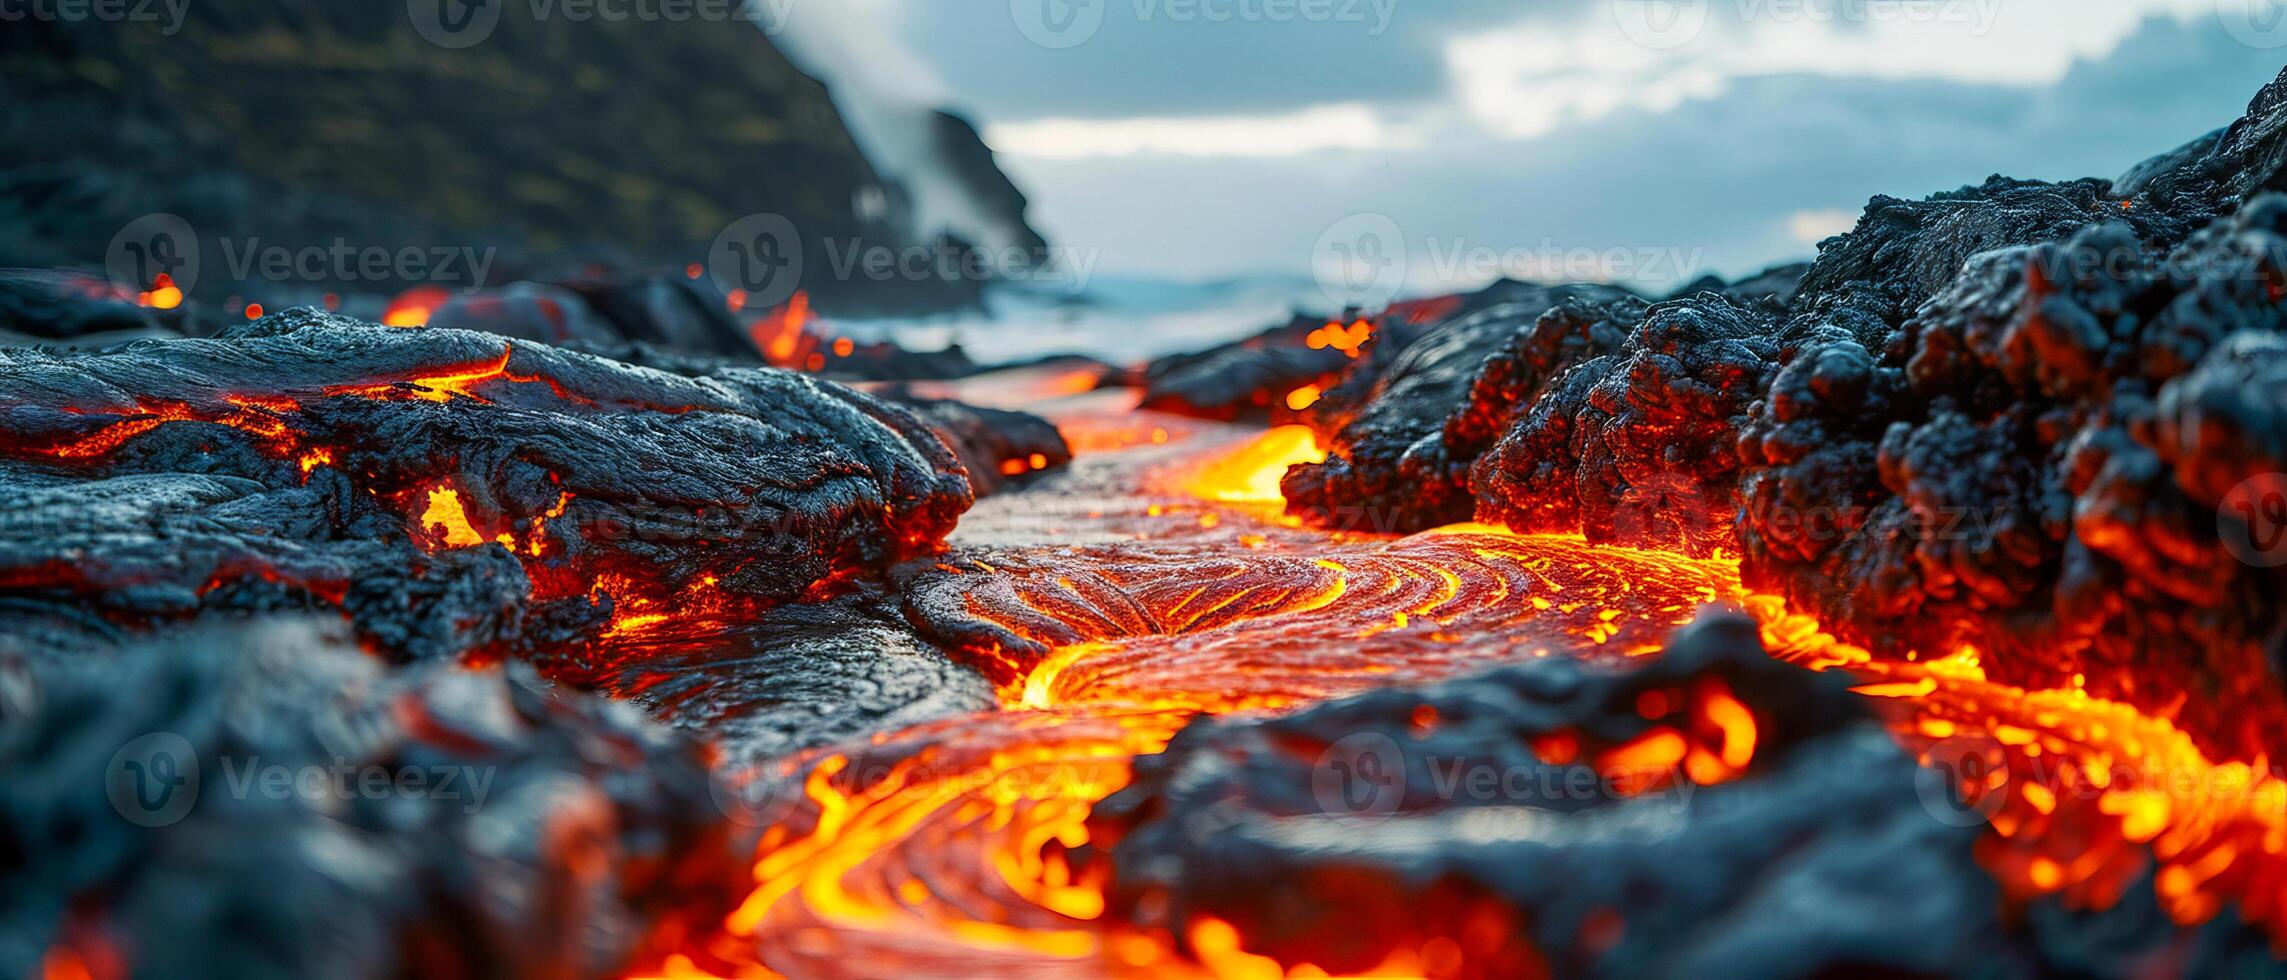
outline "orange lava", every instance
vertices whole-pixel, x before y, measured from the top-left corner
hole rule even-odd
[[[821,341],[806,330],[812,318],[809,298],[806,291],[797,290],[782,307],[752,322],[750,329],[753,344],[770,365],[797,370],[805,365],[810,355],[817,351]]]
[[[1326,455],[1307,426],[1287,425],[1275,428],[1235,452],[1204,467],[1186,488],[1193,495],[1205,500],[1229,503],[1278,503],[1284,500],[1279,481],[1288,469],[1295,464],[1324,462]]]
[[[138,293],[136,300],[138,304],[148,308],[165,310],[180,307],[185,295],[168,274],[160,273],[155,278],[152,289]]]
[[[291,400],[228,395],[223,401],[233,407],[227,411],[202,411],[182,402],[147,400],[139,403],[137,413],[122,416],[86,437],[59,444],[31,448],[34,452],[60,459],[90,459],[107,455],[132,439],[170,422],[195,421],[228,426],[259,436],[275,454],[283,456],[293,450],[299,436],[282,416],[297,407]]]
[[[2228,901],[2286,935],[2287,789],[2264,762],[2209,761],[2169,722],[2074,690],[2028,691],[1986,682],[1971,650],[1920,662],[1880,662],[1739,583],[1735,562],[1591,545],[1573,535],[1516,535],[1496,527],[1464,526],[1398,539],[1330,535],[1279,524],[1268,512],[1284,467],[1317,451],[1300,427],[1273,431],[1176,479],[1206,509],[1134,544],[952,554],[941,564],[984,629],[970,654],[1007,666],[1000,711],[930,724],[786,764],[785,817],[767,830],[755,869],[756,889],[712,939],[658,966],[669,975],[865,976],[1009,973],[1258,977],[1324,975],[1255,956],[1229,924],[1198,920],[1182,956],[1171,936],[1142,934],[1103,920],[1103,893],[1066,855],[1086,843],[1089,806],[1126,783],[1130,757],[1158,750],[1195,713],[1277,711],[1382,685],[1418,683],[1532,655],[1625,658],[1657,651],[1666,633],[1712,603],[1736,604],[1759,620],[1772,655],[1818,669],[1850,669],[1908,747],[1942,763],[1968,748],[1998,766],[1969,797],[1992,816],[1981,857],[2014,899],[2058,893],[2071,905],[2101,908],[2156,860],[2163,906],[2179,923],[2200,923]],[[1686,692],[1691,728],[1662,727],[1626,746],[1552,746],[1550,753],[1597,752],[1596,761],[1712,783],[1734,776],[1754,758],[1756,721],[1727,689]],[[1377,975],[1451,974],[1458,952],[1431,941],[1394,952]],[[977,508],[988,525],[994,509],[1027,506],[1017,496],[991,498]],[[1649,718],[1673,706],[1665,697],[1639,707]]]
[[[893,732],[864,745],[790,761],[779,796],[784,816],[765,831],[752,893],[715,936],[652,968],[663,975],[972,975],[1043,972],[1065,975],[1281,975],[1275,965],[1214,934],[1189,936],[1199,960],[1178,957],[1172,940],[1104,923],[1101,884],[1066,856],[1086,842],[1089,807],[1126,783],[1134,755],[1156,751],[1197,712],[1273,711],[1388,684],[1418,683],[1521,657],[1589,654],[1618,660],[1656,650],[1667,632],[1738,587],[1724,562],[1590,545],[1574,536],[1519,536],[1476,526],[1408,538],[1343,540],[1266,521],[1265,509],[1242,502],[1172,526],[1186,534],[1250,540],[1241,559],[1190,540],[947,558],[942,568],[970,598],[973,616],[1039,656],[1000,650],[1013,673],[1000,690],[1003,710]],[[1580,746],[1604,763],[1719,782],[1753,756],[1753,722],[1726,691],[1692,694],[1691,725],[1622,746]],[[1270,483],[1308,435],[1283,431],[1177,481],[1212,498]],[[1430,948],[1395,952],[1382,973],[1417,976],[1449,952]],[[978,509],[1025,508],[1022,496],[991,497]],[[982,640],[972,655],[993,657],[998,642]]]
[[[446,370],[438,374],[418,376],[398,381],[342,386],[326,389],[327,396],[350,395],[378,398],[401,396],[441,403],[449,401],[456,396],[478,401],[486,401],[473,390],[477,385],[497,378],[508,377],[512,380],[526,380],[508,375],[507,368],[514,349],[504,346],[498,357],[484,362]]]
[[[485,537],[471,526],[457,489],[449,488],[431,489],[426,496],[427,505],[417,523],[449,548],[473,547],[484,543]]]
[[[1314,350],[1329,348],[1345,352],[1353,359],[1358,357],[1364,344],[1373,335],[1373,325],[1370,321],[1362,319],[1346,325],[1338,321],[1332,321],[1310,332],[1305,339],[1307,347]]]

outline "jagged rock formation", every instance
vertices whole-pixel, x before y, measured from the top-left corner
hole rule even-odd
[[[1498,352],[1466,343],[1440,370],[1469,377],[1463,396],[1442,383],[1413,398],[1369,357],[1326,400],[1336,407],[1316,420],[1334,458],[1287,474],[1292,512],[1323,521],[1328,500],[1359,499],[1397,510],[1396,531],[1471,516],[1525,530],[1584,530],[1593,540],[1742,555],[1749,584],[1782,593],[1847,639],[1893,654],[1979,648],[1997,678],[2034,687],[2085,683],[2088,693],[2182,716],[2209,749],[2248,759],[2276,744],[2265,732],[2285,719],[2276,664],[2287,627],[2278,571],[2232,554],[2269,517],[2229,512],[2235,487],[2287,469],[2280,305],[2287,201],[2258,193],[2280,181],[2287,74],[2230,127],[2131,171],[2119,186],[2095,178],[2056,184],[2000,178],[1918,202],[1876,197],[1853,232],[1828,241],[1791,294],[1765,286],[1681,296],[1647,308],[1628,300],[1554,309],[1516,332]]]
[[[1754,275],[1735,281],[1727,281],[1716,275],[1704,275],[1669,294],[1666,299],[1687,299],[1703,292],[1720,292],[1744,302],[1768,299],[1784,304],[1792,298],[1811,266],[1809,262],[1794,262],[1772,266]]]
[[[1871,329],[1855,334],[1841,323],[1874,324],[1861,310],[1799,320],[1783,369],[1739,445],[1749,466],[1740,525],[1750,581],[1780,590],[1854,637],[1894,650],[1977,645],[2012,682],[2056,686],[2079,674],[2091,693],[2159,708],[2196,689],[2184,707],[2191,729],[2237,753],[2268,745],[2279,694],[2269,648],[2279,627],[2276,573],[2235,558],[2228,542],[2255,529],[2218,515],[2237,484],[2287,467],[2281,314],[2277,298],[2287,199],[2265,197],[2167,253],[2148,246],[2129,225],[2096,224],[2058,242],[1985,252],[1870,351]]]
[[[1327,436],[1328,460],[1292,469],[1281,483],[1291,512],[1309,515],[1319,523],[1355,526],[1361,516],[1367,530],[1410,532],[1467,519],[1471,508],[1466,474],[1482,445],[1482,417],[1493,409],[1465,404],[1457,411],[1451,407],[1471,395],[1485,364],[1497,354],[1530,357],[1529,349],[1546,345],[1569,346],[1566,340],[1527,337],[1535,323],[1553,310],[1566,310],[1558,321],[1573,326],[1568,316],[1600,304],[1635,302],[1633,295],[1617,288],[1594,286],[1543,287],[1504,281],[1480,293],[1452,313],[1420,322],[1390,316],[1369,342],[1366,355],[1313,410],[1310,422]]]
[[[1773,371],[1772,308],[1747,305],[1713,293],[1653,307],[1612,353],[1578,362],[1514,416],[1506,431],[1470,471],[1479,517],[1530,530],[1582,529],[1595,540],[1663,546],[1703,555],[1729,543],[1732,494],[1740,468],[1734,444],[1739,426]],[[1560,317],[1550,328],[1569,332],[1572,323]]]

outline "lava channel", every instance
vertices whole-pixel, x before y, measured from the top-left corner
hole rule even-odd
[[[1184,945],[1106,919],[1103,861],[1087,861],[1090,806],[1127,784],[1133,757],[1158,751],[1196,713],[1276,712],[1374,687],[1417,684],[1531,656],[1624,660],[1659,650],[1667,634],[1713,604],[1751,613],[1772,655],[1815,668],[1846,668],[1864,677],[1901,740],[1927,758],[1972,747],[2004,775],[1966,789],[1997,830],[1980,855],[2013,897],[2063,893],[2076,904],[2106,905],[2154,855],[2165,906],[2181,923],[2212,916],[2225,896],[2246,902],[2249,916],[2278,917],[2277,903],[2253,900],[2287,842],[2280,783],[2261,765],[2208,761],[2169,723],[2074,692],[2030,692],[1986,682],[1968,649],[1921,662],[1884,663],[1824,635],[1816,623],[1740,586],[1735,561],[1589,544],[1580,538],[1465,525],[1396,539],[1298,529],[1251,489],[1315,448],[1283,431],[1237,447],[1228,431],[1184,425],[1179,439],[1129,440],[1127,450],[1080,458],[1059,485],[984,500],[963,522],[951,554],[927,561],[904,582],[912,617],[997,682],[1000,710],[922,725],[788,763],[770,775],[754,890],[720,930],[646,971],[670,976],[1091,975],[1324,975],[1246,953],[1243,937],[1207,929]],[[2211,775],[2205,789],[2187,794],[2139,777],[2157,761]],[[2087,780],[2080,794],[2041,788],[2059,761]],[[2249,853],[2274,856],[2219,877],[2218,862]],[[1398,955],[1379,973],[1418,974],[1421,961]]]

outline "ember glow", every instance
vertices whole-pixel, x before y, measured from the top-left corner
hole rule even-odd
[[[418,327],[427,324],[434,313],[445,306],[450,300],[450,293],[441,287],[421,286],[404,292],[393,300],[385,311],[382,320],[385,325],[393,327]]]
[[[818,351],[820,339],[808,330],[812,319],[809,297],[806,292],[796,291],[783,307],[771,311],[751,323],[750,330],[754,345],[768,363],[776,366],[797,369],[805,367],[810,357]]]
[[[1369,321],[1361,319],[1346,325],[1339,321],[1332,321],[1312,331],[1306,338],[1305,344],[1310,350],[1331,349],[1344,352],[1352,358],[1359,357],[1363,346],[1373,335],[1373,324]]]
[[[171,276],[163,273],[156,276],[151,289],[137,294],[137,301],[140,305],[154,309],[167,310],[180,306],[184,298],[182,291],[175,284]]]

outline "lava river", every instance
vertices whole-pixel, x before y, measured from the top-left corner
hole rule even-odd
[[[1377,686],[1419,683],[1521,658],[1563,656],[1616,662],[1658,650],[1667,634],[1712,604],[1744,609],[1758,620],[1771,653],[1812,667],[1851,669],[1908,746],[1968,777],[1967,806],[1993,826],[1979,857],[2015,899],[2055,893],[2081,906],[2109,904],[2153,860],[2164,907],[2180,922],[2200,922],[2230,901],[2277,929],[2287,794],[2263,760],[2210,761],[2168,723],[2070,690],[2028,692],[1986,682],[1973,649],[1887,663],[1826,638],[1813,623],[1740,588],[1736,564],[1471,525],[1402,538],[1301,529],[1279,516],[1275,476],[1314,449],[1300,429],[1258,433],[1112,409],[1082,397],[1056,419],[1083,454],[1070,469],[982,502],[963,519],[949,552],[903,583],[923,617],[996,683],[999,710],[925,724],[795,760],[775,776],[750,896],[719,928],[647,970],[665,975],[924,976],[1122,974],[1323,975],[1250,955],[1232,928],[1208,919],[1182,944],[1106,920],[1102,860],[1087,860],[1090,805],[1126,784],[1132,757],[1157,751],[1193,714],[1280,710]],[[1401,950],[1385,966],[1392,975],[1422,975],[1423,962]]]

